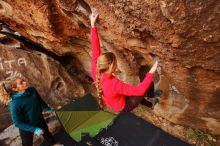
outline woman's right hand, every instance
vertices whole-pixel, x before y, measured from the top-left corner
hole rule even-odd
[[[156,61],[151,68],[149,72],[150,73],[155,73],[156,70],[158,66],[158,61]]]
[[[92,14],[88,17],[90,17],[91,27],[94,27],[95,25],[96,19],[97,21],[98,14],[96,10],[97,9],[92,8],[91,11],[92,9]]]

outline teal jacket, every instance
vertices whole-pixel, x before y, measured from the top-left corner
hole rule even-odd
[[[37,127],[36,126],[43,117],[42,113],[43,109],[51,109],[48,106],[42,99],[35,88],[33,87],[28,87],[30,88],[26,89],[24,93],[14,92],[16,93],[11,94],[11,96],[12,100],[9,106],[10,111],[12,120],[15,126],[20,129],[25,131],[34,132]]]

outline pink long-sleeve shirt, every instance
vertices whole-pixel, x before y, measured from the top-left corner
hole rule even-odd
[[[100,82],[103,93],[103,97],[102,97],[106,105],[113,109],[114,110],[119,112],[123,110],[124,109],[126,96],[140,96],[144,95],[144,94],[150,85],[153,79],[154,75],[155,74],[150,73],[147,73],[147,74],[142,82],[137,85],[133,85],[122,82],[119,80],[114,76],[107,73],[102,73]],[[96,81],[96,69],[97,59],[100,55],[100,45],[97,31],[96,27],[92,27],[94,28],[91,28],[92,50],[92,77],[94,81],[95,83]]]

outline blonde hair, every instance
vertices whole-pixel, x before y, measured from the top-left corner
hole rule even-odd
[[[100,77],[102,73],[108,70],[109,70],[109,73],[112,74],[114,70],[113,70],[117,63],[116,56],[111,52],[106,52],[99,56],[98,60],[97,61],[96,79],[96,86],[98,97],[98,103],[100,107],[100,108],[104,108],[104,103],[102,97],[103,93],[100,82]]]
[[[0,100],[3,104],[8,105],[9,105],[9,104],[11,101],[11,96],[10,94],[14,92],[12,89],[12,88],[16,88],[17,85],[16,80],[16,79],[21,78],[23,77],[17,75],[12,77],[11,77],[7,79],[6,80],[1,82],[0,85]]]

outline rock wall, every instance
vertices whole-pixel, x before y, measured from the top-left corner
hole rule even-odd
[[[187,0],[174,1],[170,0],[150,0],[146,1],[136,0],[85,0],[90,7],[96,8],[100,15],[97,26],[99,31],[101,41],[102,51],[111,51],[115,53],[118,60],[119,78],[130,83],[138,83],[140,80],[140,76],[152,63],[156,57],[160,62],[160,67],[158,68],[156,82],[157,88],[163,90],[160,104],[155,109],[155,113],[169,120],[174,123],[181,124],[196,128],[206,129],[216,135],[220,135],[220,109],[220,48],[220,1],[211,0],[207,1],[203,1],[197,0],[193,1]],[[89,11],[84,9],[80,4],[83,0],[55,0],[51,1],[45,0],[26,0],[22,1],[16,0],[5,0],[0,2],[0,18],[3,23],[7,25],[13,30],[18,32],[23,36],[42,46],[46,49],[60,56],[64,56],[69,55],[74,57],[76,61],[80,63],[84,74],[90,75],[90,63],[91,59],[90,42],[90,33],[88,17]]]

